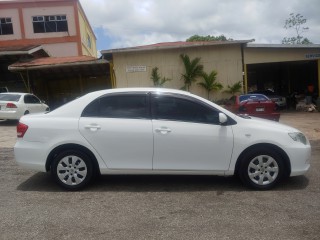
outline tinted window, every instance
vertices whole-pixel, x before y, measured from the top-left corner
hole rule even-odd
[[[215,124],[219,124],[219,112],[212,108],[196,101],[191,100],[183,98],[166,95],[157,95],[153,96],[152,107],[153,111],[153,115],[155,119],[171,120],[178,121],[191,122],[202,123]]]
[[[39,104],[40,102],[40,100],[36,97],[32,95],[25,95],[24,98],[24,102],[28,104]]]
[[[21,96],[22,95],[14,94],[0,94],[0,101],[11,101],[18,102]]]
[[[82,117],[96,117],[117,118],[133,118],[135,119],[148,118],[149,115],[147,105],[147,94],[122,94],[120,95],[103,96],[97,99],[88,105],[82,113]]]

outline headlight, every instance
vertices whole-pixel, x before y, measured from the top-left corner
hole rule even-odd
[[[299,132],[294,132],[292,133],[288,133],[291,138],[295,141],[303,143],[305,145],[307,144],[307,140],[305,136],[303,136],[305,135]]]

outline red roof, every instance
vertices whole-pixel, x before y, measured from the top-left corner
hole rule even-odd
[[[73,63],[86,62],[95,61],[98,59],[90,56],[74,56],[72,57],[49,57],[32,59],[31,61],[23,62],[18,62],[11,65],[9,66],[12,67],[24,67],[43,66],[51,66],[64,64]]]
[[[196,47],[207,46],[224,45],[241,44],[245,44],[251,41],[252,40],[237,40],[233,41],[211,41],[191,42],[186,42],[182,41],[174,42],[167,42],[159,43],[148,45],[132,47],[127,48],[123,48],[107,50],[102,50],[101,53],[103,54],[107,53],[122,52],[131,52],[136,51],[151,50],[168,49],[181,48]]]

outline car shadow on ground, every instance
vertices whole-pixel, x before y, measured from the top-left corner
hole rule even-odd
[[[105,175],[99,177],[91,184],[81,191],[84,192],[175,192],[216,191],[218,195],[223,194],[225,192],[231,192],[254,191],[244,186],[237,177],[202,176],[157,175]],[[43,173],[36,173],[17,187],[17,190],[22,191],[56,192],[61,192],[66,191],[58,186],[53,180],[49,174]],[[300,190],[304,189],[308,186],[309,180],[306,176],[300,176],[298,177],[293,177],[286,180],[273,189],[276,191],[283,191]]]
[[[0,118],[0,126],[14,126],[18,125],[18,122],[20,121],[16,120],[1,120]]]

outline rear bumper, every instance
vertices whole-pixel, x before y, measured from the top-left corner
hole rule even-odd
[[[15,145],[14,148],[14,153],[16,162],[21,166],[28,169],[44,172],[46,172],[45,164],[46,162],[46,155],[44,149],[46,149],[43,145],[42,143],[36,142],[29,142],[21,140],[18,140]]]
[[[0,111],[0,119],[11,120],[19,120],[21,116],[18,111]]]

